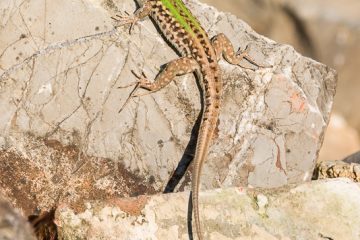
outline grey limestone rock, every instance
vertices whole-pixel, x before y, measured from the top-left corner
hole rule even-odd
[[[35,208],[48,209],[60,201],[71,203],[78,207],[87,199],[106,199],[116,196],[125,197],[162,192],[176,167],[182,164],[195,122],[201,109],[199,92],[193,74],[179,77],[163,90],[146,96],[132,99],[122,112],[117,113],[133,88],[117,88],[137,81],[130,71],[140,72],[144,71],[150,79],[154,78],[162,65],[178,57],[173,50],[158,33],[150,20],[141,21],[129,35],[128,27],[114,28],[115,23],[110,19],[119,11],[135,11],[135,3],[131,0],[117,1],[51,1],[45,7],[37,1],[19,2],[8,0],[9,5],[1,4],[0,53],[0,179],[1,191],[14,201],[15,205],[30,215]],[[278,44],[257,34],[245,23],[232,15],[219,12],[213,8],[195,1],[187,1],[188,6],[199,19],[211,37],[224,31],[236,48],[250,47],[250,55],[260,64],[270,64],[274,67],[258,69],[245,61],[241,64],[246,68],[228,65],[224,60],[220,61],[225,89],[219,125],[219,134],[213,143],[203,171],[202,189],[236,186],[276,187],[310,180],[328,121],[336,86],[336,72],[324,65],[302,56],[290,46]],[[189,175],[185,175],[177,190],[189,189]]]

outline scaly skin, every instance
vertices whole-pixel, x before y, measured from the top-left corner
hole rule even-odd
[[[140,87],[148,90],[152,92],[160,90],[172,81],[176,76],[194,72],[198,73],[203,94],[203,101],[204,105],[193,165],[192,180],[192,202],[194,214],[196,231],[199,239],[204,239],[200,222],[198,201],[201,170],[206,159],[219,117],[223,88],[223,84],[219,67],[218,62],[222,54],[229,63],[236,65],[244,58],[258,66],[246,53],[235,52],[231,43],[223,33],[216,36],[210,41],[209,37],[196,18],[185,5],[181,0],[146,0],[142,5],[142,7],[135,12],[135,16],[127,18],[121,17],[120,22],[134,24],[139,20],[147,16],[152,17],[164,35],[179,52],[182,57],[167,64],[165,68],[157,77],[154,81],[150,81],[143,77],[138,77],[137,88]]]

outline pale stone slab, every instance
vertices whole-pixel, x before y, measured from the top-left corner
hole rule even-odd
[[[122,113],[117,112],[133,88],[117,88],[136,81],[130,70],[140,72],[144,70],[149,78],[154,78],[162,65],[178,57],[173,50],[158,33],[149,19],[139,23],[130,35],[127,27],[114,28],[114,23],[110,17],[121,11],[134,12],[135,6],[134,1],[64,1],[54,0],[46,4],[42,1],[21,2],[8,0],[0,4],[3,16],[0,31],[0,170],[2,191],[28,214],[37,208],[48,209],[60,200],[78,204],[87,199],[106,199],[113,196],[133,196],[141,194],[150,194],[163,191],[173,172],[182,157],[201,107],[200,97],[194,76],[190,74],[177,79],[164,89],[156,93],[131,100]],[[274,67],[250,70],[230,65],[221,60],[225,90],[219,126],[219,136],[213,143],[202,176],[202,189],[232,186],[247,185],[262,187],[276,187],[291,183],[307,181],[311,178],[312,172],[328,121],[336,86],[336,71],[297,53],[292,47],[278,44],[257,34],[246,24],[232,15],[219,12],[215,9],[193,1],[186,2],[211,36],[224,31],[236,48],[250,45],[250,54],[259,63],[270,64]],[[189,176],[184,177],[177,190],[189,189]],[[254,67],[244,61],[243,66]]]
[[[301,240],[334,239],[360,239],[360,221],[358,217],[360,213],[360,185],[345,179],[335,179],[337,180],[316,181],[295,186],[289,186],[278,189],[269,190],[236,188],[221,189],[204,192],[200,195],[201,217],[206,239],[226,240],[230,239],[243,240],[287,240],[294,239]],[[187,208],[189,192],[152,196],[142,196],[130,199],[119,199],[106,202],[87,202],[83,210],[75,212],[66,205],[61,205],[56,214],[56,221],[59,226],[59,235],[65,239],[147,239],[151,240],[164,239],[189,239],[187,224],[188,215]]]

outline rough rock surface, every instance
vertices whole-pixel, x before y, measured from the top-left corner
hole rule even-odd
[[[360,239],[360,204],[360,185],[345,179],[336,179],[334,180],[316,181],[296,186],[289,186],[274,190],[233,188],[204,192],[200,195],[202,220],[206,239],[227,240],[231,239],[244,240],[256,239],[261,240],[286,240],[295,239],[304,240],[333,239]],[[123,239],[142,239],[143,235],[150,239],[188,239],[187,216],[187,203],[189,196],[188,192],[153,196],[142,196],[135,198],[104,202],[86,202],[86,208],[76,213],[66,205],[62,205],[57,211],[56,220],[59,224],[59,235],[67,239],[115,239],[119,236]]]
[[[353,181],[360,182],[360,164],[354,163],[349,163],[342,161],[322,161],[316,165],[314,172],[314,179],[334,178],[338,178],[340,177],[352,179]]]
[[[358,9],[360,9],[360,2],[356,0],[348,0],[342,1],[330,0],[306,0],[302,1],[292,0],[285,0],[286,4],[298,17],[311,40],[314,51],[313,58],[335,68],[340,77],[338,82],[336,100],[334,103],[334,109],[339,113],[346,118],[350,125],[354,127],[360,134],[360,113],[358,110],[358,104],[360,101],[360,78],[358,72],[358,67],[360,63],[360,48],[359,44],[360,38],[360,15]]]
[[[127,27],[113,28],[114,24],[110,17],[121,11],[132,12],[135,8],[134,1],[65,1],[55,0],[45,4],[41,1],[19,2],[8,0],[1,3],[0,54],[0,190],[27,215],[38,209],[49,209],[59,202],[71,203],[76,209],[81,209],[86,199],[106,199],[116,196],[124,197],[155,193],[163,191],[175,168],[186,160],[189,140],[201,107],[200,98],[194,76],[190,74],[179,78],[162,91],[132,100],[119,115],[118,111],[132,89],[119,87],[137,81],[130,71],[144,72],[152,79],[158,72],[160,65],[178,57],[173,50],[159,35],[149,19],[138,24],[130,35]],[[211,36],[224,31],[236,47],[250,46],[250,54],[259,63],[274,65],[270,68],[252,70],[233,66],[221,61],[225,89],[219,127],[219,135],[212,145],[203,173],[202,187],[208,188],[245,185],[272,187],[309,180],[312,172],[328,121],[336,85],[336,74],[334,70],[298,54],[292,47],[278,44],[255,33],[248,25],[229,14],[219,13],[213,8],[190,1],[189,6],[199,18]],[[189,176],[185,176],[178,189],[188,188]],[[243,66],[254,67],[244,61]]]
[[[324,161],[317,163],[313,175],[313,179],[336,178],[343,177],[351,179],[356,182],[360,182],[360,150],[348,156],[342,160]]]
[[[0,240],[34,240],[36,239],[34,235],[30,226],[23,217],[12,208],[8,202],[3,199],[0,194]]]
[[[295,0],[260,0],[256,1],[240,0],[224,0],[220,1],[216,0],[202,0],[205,2],[212,4],[220,10],[228,11],[234,13],[250,25],[257,32],[279,42],[290,44],[303,55],[311,57],[336,69],[339,75],[336,99],[334,105],[334,110],[345,117],[351,126],[360,134],[360,111],[358,111],[358,104],[360,101],[360,80],[358,72],[358,67],[360,63],[360,16],[359,12],[360,4],[359,0],[305,0],[301,1]]]

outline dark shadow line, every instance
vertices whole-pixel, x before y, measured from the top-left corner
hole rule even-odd
[[[200,93],[200,97],[201,109],[199,114],[192,129],[190,138],[189,142],[186,147],[183,155],[179,162],[179,163],[173,174],[167,184],[165,188],[164,193],[168,193],[173,192],[175,188],[179,182],[186,173],[189,166],[194,158],[195,154],[199,131],[201,125],[203,112],[204,108],[204,103],[203,99],[204,93],[201,87],[200,80],[201,82],[201,75],[195,74],[196,79],[196,83]],[[192,240],[194,239],[193,235],[192,222],[192,213],[193,209],[192,202],[192,191],[189,196],[187,216],[187,222],[189,239]]]
[[[192,209],[193,211],[192,202],[192,192],[190,192],[188,204],[187,218],[187,222],[188,230],[189,240],[193,240],[195,238],[193,238],[192,221]]]
[[[201,122],[201,115],[200,113],[196,121],[192,130],[190,139],[185,149],[184,153],[170,179],[167,184],[163,193],[169,193],[173,192],[175,188],[186,173],[186,172],[194,157],[196,149],[196,146],[198,135],[199,130]]]

